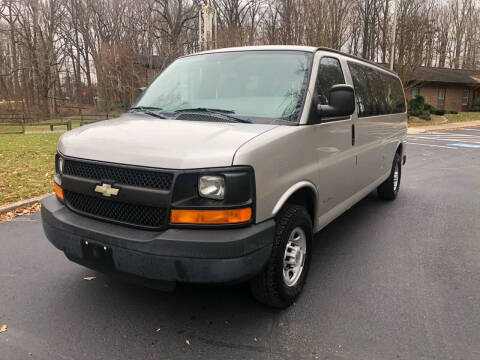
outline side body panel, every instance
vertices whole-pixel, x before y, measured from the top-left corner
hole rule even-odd
[[[321,132],[318,127],[304,126],[281,126],[250,141],[242,146],[237,152],[233,160],[233,165],[249,165],[253,167],[255,172],[256,194],[256,222],[261,222],[273,217],[275,207],[285,193],[299,182],[306,182],[312,184],[312,188],[316,189],[319,181],[318,176],[318,155],[316,149],[317,139]]]

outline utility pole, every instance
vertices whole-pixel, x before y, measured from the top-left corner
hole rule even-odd
[[[207,0],[205,4],[199,12],[199,47],[201,51],[209,50],[216,48],[217,44],[218,17],[217,11],[215,7],[211,5],[210,0]]]
[[[397,25],[397,0],[393,0],[393,23],[392,36],[391,43],[392,41],[391,50],[390,69],[390,70],[394,71],[395,48],[396,31]]]

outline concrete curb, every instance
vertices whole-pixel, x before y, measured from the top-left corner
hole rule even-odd
[[[17,202],[4,205],[0,206],[0,214],[8,213],[9,212],[21,207],[28,206],[32,205],[42,200],[46,197],[51,195],[54,193],[50,193],[29,199],[23,200]]]
[[[431,131],[442,131],[457,130],[461,129],[470,128],[480,127],[480,120],[478,121],[471,121],[451,123],[437,125],[422,127],[408,127],[408,134],[418,134],[425,133]]]

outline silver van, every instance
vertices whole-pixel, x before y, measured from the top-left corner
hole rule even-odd
[[[373,63],[326,48],[269,46],[216,50],[180,58],[171,64],[144,92],[133,108],[121,117],[79,128],[64,134],[59,141],[54,182],[56,195],[44,199],[42,209],[43,228],[50,242],[73,261],[99,271],[111,272],[129,279],[155,282],[167,285],[179,282],[202,283],[228,283],[250,281],[252,293],[261,302],[279,308],[290,306],[302,291],[312,260],[313,235],[374,190],[385,200],[394,200],[399,191],[406,150],[407,113],[403,87],[397,75]]]

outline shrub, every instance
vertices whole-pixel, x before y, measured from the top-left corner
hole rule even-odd
[[[477,98],[473,100],[472,105],[472,111],[479,112],[480,112],[480,98]]]
[[[421,119],[429,121],[431,120],[431,117],[430,112],[426,111],[423,111],[417,116]]]
[[[424,110],[426,111],[430,111],[428,112],[432,113],[437,109],[434,106],[426,103],[424,106]]]
[[[442,116],[445,115],[445,110],[439,109],[435,109],[432,113],[436,115]]]
[[[410,100],[408,105],[409,111],[413,116],[419,116],[414,114],[419,113],[425,110],[425,99],[423,96],[417,95],[416,97]]]
[[[458,114],[458,111],[454,110],[447,110],[446,109],[445,114]]]

